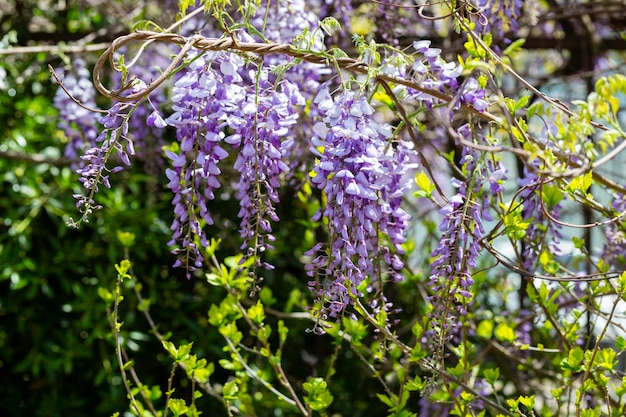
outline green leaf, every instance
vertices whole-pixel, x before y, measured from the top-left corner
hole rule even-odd
[[[539,289],[539,299],[544,303],[548,301],[550,293],[550,291],[546,283],[542,282]]]
[[[412,334],[418,339],[420,339],[422,336],[424,329],[423,331],[423,326],[418,322],[417,322],[412,326],[411,330]]]
[[[626,272],[623,272],[618,278],[618,283],[617,288],[618,292],[622,294],[622,298],[623,297],[623,293],[626,292]]]
[[[485,339],[491,339],[493,332],[494,327],[493,325],[493,321],[489,320],[484,320],[479,323],[479,324],[477,328],[477,335]]]
[[[121,280],[125,279],[129,279],[132,277],[128,274],[129,268],[130,270],[131,265],[130,261],[127,259],[123,259],[120,263],[115,265],[115,267],[118,273],[118,278],[122,279]]]
[[[224,384],[223,388],[222,393],[224,400],[228,401],[232,401],[236,399],[237,399],[239,388],[235,381],[230,381],[225,384]]]
[[[206,276],[207,281],[210,285],[217,286],[223,286],[224,282],[221,275],[213,273],[207,273]]]
[[[219,306],[213,304],[210,308],[208,314],[209,323],[214,326],[218,327],[236,320],[242,317],[242,314],[238,307],[236,297],[229,295],[224,299],[223,299]]]
[[[599,417],[602,415],[601,410],[596,407],[597,408],[589,409],[584,409],[580,411],[580,416],[583,417]]]
[[[504,50],[502,53],[503,56],[509,56],[518,51],[522,48],[525,43],[525,39],[524,38],[520,38],[513,42],[506,48]]]
[[[134,366],[134,360],[131,360],[123,364],[122,369],[123,370],[127,370],[132,367]]]
[[[500,373],[499,368],[487,368],[489,369],[485,369],[483,373],[486,380],[490,385],[494,385],[497,380],[498,380],[499,376]]]
[[[607,370],[612,371],[617,363],[616,360],[617,353],[614,349],[610,348],[606,348],[598,351],[598,353],[594,361],[594,365]]]
[[[309,379],[303,386],[308,395],[304,397],[305,402],[315,411],[323,411],[332,403],[333,397],[328,390],[326,382],[322,378],[317,377]]]
[[[535,114],[543,115],[543,101],[540,100],[535,102],[527,109],[527,117],[528,119],[532,118]]]
[[[260,299],[259,299],[255,305],[251,306],[248,310],[248,315],[251,320],[258,325],[259,325],[263,322],[265,318],[265,314],[263,306]]]
[[[392,408],[396,405],[394,403],[387,395],[378,393],[376,394],[380,401],[382,402],[390,408]]]
[[[271,334],[271,327],[268,325],[263,325],[265,326],[261,326],[258,330],[257,337],[260,342],[264,344],[268,343],[268,340]]]
[[[240,366],[237,364],[226,359],[220,359],[218,362],[223,369],[228,370],[235,370],[239,369]]]
[[[560,365],[561,369],[568,370],[575,372],[581,371],[581,364],[583,360],[584,356],[584,351],[578,346],[572,349],[571,349],[568,355],[568,358],[562,360]]]
[[[414,379],[410,380],[405,383],[405,389],[409,391],[421,391],[425,388],[426,382],[422,380],[418,375]]]
[[[177,417],[182,415],[186,413],[188,408],[184,400],[180,399],[175,399],[171,398],[168,402],[167,406],[169,410],[173,413],[173,415]]]
[[[193,342],[183,345],[179,347],[175,356],[175,360],[178,361],[184,361],[190,354],[191,350],[193,346]]]
[[[524,95],[516,102],[513,109],[513,113],[514,113],[525,107],[528,103],[530,98],[530,95]]]
[[[527,409],[532,410],[534,407],[535,403],[535,399],[534,395],[530,395],[532,396],[520,396],[519,399],[519,403],[520,403],[526,407]]]
[[[331,36],[338,31],[341,30],[341,26],[337,19],[333,17],[326,17],[320,22],[320,26],[325,33],[329,36]]]
[[[272,290],[268,287],[270,286],[264,286],[259,293],[259,298],[264,305],[270,306],[274,305],[277,301],[277,300],[273,295]]]
[[[278,323],[278,332],[281,346],[282,345],[283,345],[287,337],[289,330],[284,324],[283,320],[279,320]]]
[[[542,188],[542,199],[546,205],[548,209],[552,209],[555,206],[560,203],[564,196],[563,192],[559,190],[556,185],[547,185]]]
[[[416,344],[411,351],[411,354],[409,360],[411,362],[416,362],[424,358],[428,355],[428,352],[422,349],[422,347],[420,343],[416,343]]]
[[[505,342],[512,343],[516,340],[514,329],[505,323],[499,323],[495,330],[495,336],[500,340]]]
[[[209,362],[206,367],[194,370],[193,375],[193,379],[200,383],[206,383],[210,377],[214,372],[216,366],[212,363],[214,362]]]
[[[109,304],[113,303],[113,302],[115,298],[113,294],[107,289],[103,287],[98,287],[97,291],[98,295],[105,303]]]
[[[585,194],[589,188],[593,183],[593,174],[591,171],[583,175],[573,178],[568,185],[567,188],[568,191],[573,192],[578,191]]]
[[[118,230],[117,233],[117,237],[120,242],[125,248],[129,248],[133,246],[135,242],[135,234],[129,232],[125,232]]]
[[[226,338],[230,339],[235,345],[239,343],[243,339],[243,334],[238,330],[236,322],[234,321],[220,327],[219,328],[219,332]]]
[[[164,348],[171,356],[176,357],[177,353],[177,350],[175,346],[172,342],[165,340],[163,340],[162,344]]]
[[[375,315],[376,322],[380,328],[383,328],[387,326],[387,311],[383,309],[382,309]]]
[[[415,182],[419,189],[415,194],[418,197],[424,197],[428,198],[432,197],[432,195],[436,187],[431,181],[429,177],[422,171],[416,175]]]
[[[355,346],[361,346],[361,341],[368,333],[368,327],[360,320],[354,320],[348,317],[343,316],[342,323],[345,331],[351,338],[351,343]]]

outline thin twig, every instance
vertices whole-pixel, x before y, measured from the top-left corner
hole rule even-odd
[[[98,113],[102,113],[106,114],[109,112],[106,110],[96,109],[85,105],[73,96],[65,86],[60,78],[56,73],[52,65],[48,65],[48,69],[57,83],[63,90],[72,101],[82,108],[91,112]]]
[[[80,45],[44,45],[26,46],[12,47],[0,49],[0,55],[19,55],[43,53],[54,55],[57,55],[65,53],[75,53],[77,54],[91,52],[96,52],[106,50],[110,45],[110,43],[96,43],[98,44]]]

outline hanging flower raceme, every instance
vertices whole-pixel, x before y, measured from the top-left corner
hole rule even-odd
[[[111,107],[105,116],[100,119],[99,123],[103,125],[104,129],[95,139],[95,144],[84,152],[80,159],[84,162],[76,171],[80,176],[79,180],[86,190],[86,195],[80,194],[75,194],[76,204],[81,216],[79,221],[70,220],[69,224],[76,227],[83,221],[88,222],[89,215],[95,210],[99,210],[102,206],[95,203],[94,198],[101,184],[110,189],[109,175],[118,172],[131,165],[130,157],[135,155],[135,147],[132,139],[129,135],[129,118],[138,102],[123,103],[118,102]],[[145,89],[147,85],[138,79],[129,90],[128,94],[136,93]],[[115,162],[115,166],[111,167],[111,156]]]
[[[227,123],[236,132],[225,141],[240,148],[234,167],[240,174],[236,197],[240,202],[240,233],[244,241],[240,249],[248,249],[241,261],[253,255],[256,259],[258,267],[261,264],[256,255],[274,247],[269,243],[275,240],[272,231],[271,221],[279,222],[274,205],[280,202],[278,191],[282,178],[290,170],[285,160],[294,142],[289,133],[299,117],[298,111],[305,103],[296,86],[285,80],[278,86],[271,85],[266,78],[268,74],[265,70],[259,74],[258,89],[255,94],[247,95],[240,112],[230,116]],[[269,264],[263,262],[263,266],[271,268]]]
[[[476,267],[481,247],[480,242],[486,233],[482,222],[493,220],[488,208],[493,204],[492,199],[504,190],[503,184],[506,178],[506,169],[501,162],[487,159],[476,150],[466,145],[460,161],[463,171],[467,176],[464,182],[454,177],[451,181],[453,186],[458,190],[438,212],[443,216],[439,226],[441,234],[438,246],[432,253],[430,283],[433,294],[430,299],[433,304],[431,330],[440,343],[446,342],[453,336],[459,325],[458,315],[466,315],[467,305],[473,297],[469,287],[474,283],[472,272]],[[466,141],[474,141],[469,125],[463,125],[457,132]]]
[[[410,185],[406,172],[412,165],[414,151],[402,143],[392,143],[391,126],[379,124],[371,118],[374,110],[364,98],[355,96],[352,91],[345,91],[334,100],[327,89],[323,87],[313,101],[324,118],[314,126],[313,151],[319,159],[313,171],[312,182],[323,191],[327,199],[326,207],[318,211],[313,220],[325,218],[328,224],[329,246],[319,243],[309,251],[309,255],[317,255],[308,267],[308,275],[322,279],[310,282],[325,309],[324,313],[334,317],[340,315],[353,298],[362,296],[364,291],[380,291],[384,273],[388,273],[392,279],[399,280],[403,263],[399,256],[404,253],[403,244],[406,238],[409,216],[401,207],[402,197]]]
[[[204,227],[214,223],[206,202],[215,199],[215,190],[221,186],[218,177],[221,173],[218,164],[229,156],[229,149],[236,148],[238,152],[233,168],[241,174],[236,189],[236,196],[240,203],[240,233],[244,241],[241,248],[245,251],[243,259],[255,257],[255,266],[272,267],[268,264],[259,262],[258,255],[271,247],[273,240],[271,222],[279,220],[274,205],[279,202],[278,189],[282,179],[289,169],[284,159],[293,143],[293,138],[288,135],[298,119],[298,109],[305,103],[296,86],[285,80],[278,85],[269,83],[267,66],[251,71],[249,83],[239,74],[245,63],[239,55],[221,53],[198,56],[184,71],[182,76],[175,84],[173,92],[174,114],[167,118],[167,123],[175,127],[179,146],[167,152],[173,167],[166,172],[169,180],[168,187],[175,193],[173,201],[175,217],[171,227],[173,235],[169,245],[179,245],[173,252],[181,256],[174,266],[184,266],[189,273],[202,265],[203,259],[200,247],[209,245]]]
[[[206,54],[195,59],[183,70],[182,75],[175,83],[172,97],[174,113],[166,119],[167,124],[175,127],[178,147],[167,151],[167,156],[171,161],[172,168],[167,168],[168,187],[174,194],[173,202],[175,218],[171,226],[173,234],[169,244],[179,246],[172,252],[180,256],[174,266],[181,266],[185,268],[189,278],[192,271],[202,266],[203,258],[198,245],[208,246],[208,240],[203,226],[215,223],[206,204],[215,198],[214,191],[220,187],[218,177],[221,172],[218,163],[229,156],[223,146],[228,115],[244,101],[246,92],[238,83],[240,79],[232,69],[235,64],[231,61],[241,59],[235,55],[217,54]],[[153,123],[160,123],[158,114],[153,116]],[[220,64],[213,67],[213,59]]]
[[[486,91],[474,76],[468,78],[460,85],[459,78],[463,72],[463,67],[454,61],[448,62],[441,57],[442,50],[431,46],[431,41],[427,40],[413,41],[413,49],[417,52],[411,68],[411,75],[415,82],[426,88],[454,96],[451,109],[447,103],[427,93],[409,88],[406,89],[406,96],[430,110],[437,105],[442,105],[442,117],[453,117],[452,111],[457,110],[463,105],[469,106],[481,112],[487,109],[489,104],[486,98]],[[395,87],[400,90],[405,87]]]

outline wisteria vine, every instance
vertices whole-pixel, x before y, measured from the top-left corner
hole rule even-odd
[[[402,198],[410,186],[408,171],[413,165],[415,152],[404,143],[393,143],[393,134],[390,126],[380,125],[371,118],[375,110],[366,100],[348,91],[333,100],[327,87],[323,87],[313,101],[325,117],[313,127],[312,151],[319,159],[312,173],[312,183],[324,191],[328,201],[325,208],[318,211],[312,220],[326,219],[328,223],[329,246],[319,243],[308,253],[315,259],[307,267],[310,277],[320,277],[320,281],[312,281],[318,297],[328,304],[328,316],[335,317],[340,315],[354,298],[362,296],[363,291],[380,291],[384,273],[388,272],[392,280],[399,280],[403,263],[398,255],[404,254],[403,244],[406,239],[409,216],[401,207]]]
[[[164,119],[156,109],[148,118],[148,125],[159,127],[169,125],[176,128],[179,146],[166,152],[173,166],[167,170],[169,188],[176,194],[173,202],[176,218],[172,224],[173,238],[170,244],[179,246],[174,252],[183,255],[175,265],[184,266],[191,272],[202,265],[201,247],[208,241],[203,227],[214,223],[205,202],[214,198],[214,190],[220,187],[218,162],[230,156],[225,144],[238,149],[234,168],[241,173],[237,196],[240,200],[242,248],[248,248],[248,256],[256,255],[272,247],[271,221],[279,221],[272,205],[278,202],[277,189],[289,170],[290,150],[296,142],[293,137],[284,137],[300,115],[304,100],[295,84],[286,80],[278,82],[268,71],[271,66],[258,68],[256,72],[246,73],[248,64],[243,57],[223,52],[212,52],[192,58],[178,77],[173,90],[174,114]],[[445,120],[461,109],[487,121],[499,120],[487,111],[486,91],[473,76],[458,83],[463,69],[457,64],[440,59],[441,50],[430,47],[429,41],[417,41],[413,46],[416,52],[408,71],[404,64],[406,60],[394,58],[381,62],[383,71],[375,74],[374,79],[397,84],[396,94],[427,109],[440,108]],[[116,120],[126,120],[122,109],[132,108],[132,103],[155,90],[166,78],[163,74],[147,86],[138,82],[121,95],[108,90],[96,81],[98,91],[122,102],[114,106],[105,120],[105,132],[113,140],[87,152],[88,166],[81,170],[86,187],[94,192],[79,200],[79,206],[85,217],[99,206],[92,200],[99,183],[108,184],[108,173],[118,171],[121,165],[108,169],[104,165],[110,147],[116,149],[122,165],[128,164],[127,155],[134,152],[132,139],[128,138],[126,124],[114,126]],[[232,48],[262,54],[281,53],[316,64],[324,62],[323,53],[301,52],[287,44],[257,43],[243,31],[240,35],[242,41],[227,38],[211,41],[196,35],[189,39],[170,34],[159,34],[139,31],[117,41],[103,57],[134,40],[144,39],[165,41],[185,45],[174,63],[183,59],[191,48],[221,50]],[[358,73],[369,74],[368,64],[348,58],[334,58],[334,64]],[[311,100],[311,113],[331,124],[329,109],[322,108],[331,98]],[[401,263],[394,254],[382,254],[395,277]],[[446,206],[451,209],[450,214],[457,213],[463,196],[450,198]],[[406,182],[395,180],[398,191],[384,191],[391,196],[406,191]],[[478,211],[469,203],[475,221],[490,214],[485,210]],[[369,245],[367,251],[372,259],[380,255],[377,245]],[[360,268],[375,276],[380,272],[362,264]],[[104,61],[101,57],[94,72],[100,73]],[[407,155],[396,146],[394,155]],[[339,305],[345,306],[347,300],[341,295]],[[406,237],[403,231],[397,233],[400,241]],[[353,192],[353,182],[346,182],[350,185],[349,192]],[[357,274],[357,286],[363,278]],[[337,259],[329,265],[338,266]],[[335,256],[346,255],[336,251]],[[233,133],[226,137],[225,130]],[[394,223],[404,224],[406,219]],[[397,246],[394,252],[402,253]]]

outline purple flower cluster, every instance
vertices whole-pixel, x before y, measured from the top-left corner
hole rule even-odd
[[[498,161],[482,158],[479,152],[469,147],[463,147],[463,154],[460,161],[463,171],[467,176],[465,182],[455,178],[451,180],[453,186],[458,190],[438,212],[443,216],[439,226],[441,236],[438,245],[432,253],[430,283],[433,294],[431,298],[434,308],[432,314],[432,331],[437,335],[445,335],[444,339],[452,337],[459,323],[453,314],[453,310],[462,315],[466,314],[467,303],[473,298],[469,287],[473,284],[472,271],[476,266],[481,247],[480,242],[485,233],[483,222],[493,220],[489,210],[491,199],[503,191],[503,184],[506,178],[506,168]],[[472,133],[468,124],[458,129],[458,133],[465,141],[472,141]]]
[[[376,33],[384,42],[395,46],[399,45],[399,39],[404,35],[413,34],[414,25],[415,21],[423,21],[413,9],[408,11],[400,7],[396,7],[396,4],[391,0],[382,0],[378,5],[375,13],[376,25]]]
[[[380,290],[384,271],[394,280],[401,280],[399,272],[404,266],[399,256],[404,253],[403,244],[406,239],[409,216],[401,207],[402,197],[411,184],[406,174],[413,164],[414,151],[402,143],[392,143],[391,126],[378,124],[372,117],[374,110],[364,98],[356,96],[354,92],[344,91],[334,100],[325,85],[316,96],[314,103],[323,114],[323,120],[315,125],[312,151],[320,158],[314,169],[312,182],[326,194],[327,204],[315,214],[314,220],[326,218],[328,226],[329,242],[327,247],[320,242],[309,251],[308,255],[317,255],[307,268],[309,277],[320,277],[323,282],[311,281],[310,285],[315,288],[327,315],[334,317],[339,316],[354,296],[362,296],[362,290],[368,291]],[[383,299],[381,305],[387,305]]]
[[[178,149],[168,150],[166,154],[173,168],[167,168],[168,187],[174,194],[173,202],[175,218],[171,224],[172,238],[168,245],[180,245],[172,252],[180,256],[174,266],[181,266],[185,268],[189,278],[191,272],[202,266],[203,258],[197,245],[208,246],[208,241],[203,225],[210,225],[214,223],[207,206],[207,201],[213,200],[215,190],[220,187],[218,176],[221,172],[217,163],[228,157],[228,153],[221,145],[225,136],[223,130],[226,125],[227,113],[227,105],[234,106],[236,101],[242,101],[245,93],[236,83],[229,84],[233,77],[225,79],[219,70],[210,69],[210,56],[200,56],[181,72],[182,76],[176,82],[172,90],[173,113],[167,120],[167,124],[175,127]],[[148,121],[156,126],[165,125],[159,113],[153,113]],[[224,67],[233,63],[225,60]]]
[[[478,32],[483,33],[490,33],[495,37],[502,39],[506,39],[507,33],[517,31],[519,20],[522,14],[523,0],[501,0],[497,1],[487,0],[478,0],[477,6],[480,10],[480,18],[477,27]]]
[[[68,140],[64,153],[66,157],[77,162],[78,155],[82,155],[87,149],[92,148],[96,145],[95,139],[99,135],[96,127],[97,117],[95,113],[85,108],[86,107],[96,109],[95,98],[95,89],[90,79],[90,73],[83,58],[75,58],[70,71],[65,70],[65,77],[61,76],[63,85],[72,96],[85,106],[82,107],[72,100],[62,88],[58,88],[54,98],[54,105],[60,111],[59,127],[65,134]]]
[[[441,56],[441,49],[431,47],[429,39],[413,42],[413,47],[418,53],[412,65],[412,78],[425,88],[452,94],[457,98],[453,109],[457,109],[462,104],[471,106],[480,112],[488,108],[488,103],[485,99],[486,93],[474,77],[468,78],[460,87],[458,79],[462,72],[462,67],[454,62],[446,62]],[[440,100],[426,93],[408,88],[407,93],[408,98],[415,100],[424,105],[430,110],[437,104],[443,104]]]
[[[317,27],[320,17],[310,8],[310,3],[303,0],[291,0],[287,2],[280,0],[270,0],[263,3],[250,23],[258,29],[263,31],[263,35],[270,41],[278,42],[293,43],[295,39],[302,35],[304,31],[313,32]],[[284,57],[274,56],[273,60],[284,60]],[[320,42],[316,47],[322,47]],[[318,42],[322,40],[318,38]]]
[[[270,220],[276,222],[280,221],[273,205],[279,202],[278,190],[282,177],[289,172],[289,167],[284,161],[294,144],[294,139],[289,135],[299,116],[298,111],[306,102],[295,85],[286,80],[279,84],[280,91],[274,91],[275,86],[267,81],[267,72],[263,72],[255,95],[247,95],[239,113],[231,116],[228,122],[235,133],[227,141],[241,149],[233,167],[241,173],[236,196],[240,202],[240,233],[244,241],[241,248],[249,250],[244,257],[273,248],[269,242],[274,241]],[[252,245],[249,240],[255,240]],[[266,262],[264,267],[270,267]]]
[[[443,217],[438,229],[442,232],[438,245],[431,255],[434,259],[431,265],[431,274],[430,279],[434,294],[433,298],[442,299],[453,296],[458,292],[464,299],[471,299],[472,295],[467,289],[474,282],[471,276],[471,270],[475,267],[480,248],[478,241],[484,232],[481,213],[478,206],[473,200],[467,200],[465,182],[455,182],[460,188],[459,192],[450,198],[448,203],[438,211]],[[460,310],[464,307],[459,306]]]
[[[131,104],[115,103],[109,110],[98,122],[104,126],[104,130],[95,138],[96,145],[87,150],[80,158],[84,162],[76,171],[80,176],[79,180],[87,191],[87,195],[77,194],[73,195],[77,202],[77,207],[82,216],[79,222],[71,224],[79,225],[82,221],[88,222],[88,217],[93,211],[102,208],[94,202],[94,196],[98,191],[100,183],[110,189],[109,174],[118,172],[131,164],[129,156],[135,155],[134,143],[128,136],[128,111]],[[119,164],[111,168],[106,167],[112,154],[117,154]],[[138,88],[142,88],[146,86],[141,84]]]
[[[474,108],[479,111],[483,111],[490,105],[485,99],[486,93],[485,89],[480,86],[478,82],[475,77],[469,77],[464,84],[460,94],[460,103],[467,105]]]
[[[441,57],[442,49],[431,47],[431,41],[427,40],[423,40],[413,42],[413,47],[418,54],[412,66],[413,75],[416,81],[421,82],[424,87],[436,90],[444,91],[445,89],[456,90],[459,86],[457,78],[462,74],[462,67],[454,62],[447,62]],[[430,96],[418,92],[414,92],[418,97],[431,98]]]
[[[65,156],[73,160],[72,165],[80,176],[79,180],[86,189],[86,195],[74,194],[81,217],[78,222],[71,221],[72,225],[77,226],[83,221],[87,222],[89,216],[93,211],[102,208],[93,200],[101,184],[110,189],[109,175],[120,171],[125,167],[130,165],[130,156],[136,155],[136,149],[140,152],[146,143],[147,127],[140,114],[147,112],[143,103],[151,104],[151,100],[129,103],[116,103],[107,111],[105,116],[98,118],[97,113],[91,109],[97,110],[94,98],[95,90],[89,78],[90,74],[82,58],[76,58],[71,71],[61,79],[65,89],[59,88],[53,101],[61,114],[59,125],[69,139],[65,151]],[[146,84],[138,79],[125,94],[137,93],[146,88]],[[115,167],[108,167],[111,155],[117,156]],[[83,105],[78,104],[68,96],[67,91]],[[105,128],[98,134],[97,123]],[[149,163],[156,158],[145,158]],[[131,118],[132,113],[135,117]]]
[[[181,255],[174,266],[184,266],[189,273],[202,265],[203,260],[199,247],[209,245],[203,226],[214,224],[207,203],[215,198],[215,190],[221,186],[218,177],[221,171],[217,164],[229,156],[228,148],[232,147],[240,149],[233,167],[240,173],[236,196],[240,202],[240,232],[244,242],[241,249],[248,249],[245,256],[254,256],[272,247],[271,222],[279,220],[273,205],[279,201],[278,189],[282,177],[289,169],[283,160],[293,143],[293,138],[286,137],[298,118],[297,109],[304,105],[304,100],[294,85],[284,79],[277,87],[268,81],[268,70],[264,67],[249,76],[257,80],[253,83],[245,82],[239,72],[245,63],[239,55],[219,53],[199,56],[183,71],[173,90],[174,113],[166,119],[168,124],[175,127],[179,146],[177,151],[170,150],[166,153],[173,166],[166,171],[169,182],[168,186],[174,194],[173,200],[175,219],[171,226],[173,233],[170,245],[180,245],[173,253]]]

